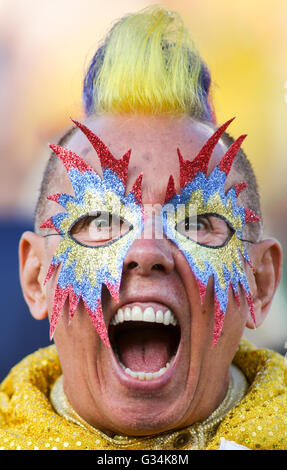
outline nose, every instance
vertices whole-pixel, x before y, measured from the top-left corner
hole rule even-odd
[[[124,272],[134,272],[139,275],[144,276],[149,276],[154,272],[159,271],[165,274],[169,274],[174,268],[174,261],[172,253],[167,240],[165,239],[161,240],[151,239],[139,239],[134,241],[125,259],[123,269]]]

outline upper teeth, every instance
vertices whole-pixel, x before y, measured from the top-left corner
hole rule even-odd
[[[177,321],[170,309],[163,313],[163,310],[157,310],[156,313],[153,307],[148,307],[143,310],[139,306],[135,306],[131,309],[130,307],[122,308],[118,309],[117,312],[112,319],[111,322],[112,325],[116,325],[125,321],[138,321],[151,322],[162,323],[165,325],[177,325]]]

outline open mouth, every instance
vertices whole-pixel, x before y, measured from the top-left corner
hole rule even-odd
[[[112,347],[118,362],[124,372],[134,378],[141,380],[154,380],[166,373],[172,362],[177,352],[180,341],[180,328],[177,320],[174,314],[170,310],[163,306],[158,307],[133,305],[123,307],[117,310],[110,323],[109,330],[109,336]]]

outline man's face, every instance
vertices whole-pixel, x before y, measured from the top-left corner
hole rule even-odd
[[[214,304],[212,280],[209,281],[203,305],[201,303],[197,284],[186,259],[178,247],[165,237],[159,239],[155,236],[149,239],[139,238],[133,242],[124,260],[119,302],[115,302],[105,288],[102,293],[103,314],[113,348],[105,347],[93,326],[83,304],[79,303],[77,310],[70,325],[68,319],[68,304],[64,306],[54,337],[64,374],[64,388],[69,400],[78,413],[91,424],[107,432],[132,435],[145,435],[186,426],[207,417],[223,399],[227,389],[229,376],[229,367],[236,350],[249,314],[247,304],[241,292],[241,308],[230,293],[222,334],[217,344],[213,348]],[[179,147],[185,159],[192,160],[213,132],[210,128],[186,118],[148,117],[105,117],[91,119],[87,125],[109,148],[113,154],[120,157],[130,148],[132,149],[127,186],[128,193],[139,173],[143,173],[142,191],[143,203],[155,206],[164,203],[169,176],[174,175],[176,188],[179,192],[179,165],[175,148]],[[132,312],[165,313],[169,310],[178,324],[169,326],[156,322],[126,321],[117,325],[111,320],[119,311],[124,317]],[[66,146],[87,161],[96,171],[101,172],[97,155],[81,132],[77,130]],[[49,264],[61,238],[56,236],[46,238],[44,272],[48,271]],[[46,285],[49,316],[52,311],[58,272]],[[209,172],[216,166],[226,151],[225,145],[218,143],[210,163]],[[64,170],[57,192],[74,194]],[[125,367],[134,372],[156,373],[161,370],[155,379],[142,380],[126,372]],[[59,211],[55,203],[50,202],[49,209],[52,215]],[[232,184],[241,182],[232,174]],[[151,217],[146,217],[144,224],[151,224]],[[246,268],[247,277],[251,272]]]

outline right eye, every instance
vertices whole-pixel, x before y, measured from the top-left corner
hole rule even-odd
[[[224,246],[229,240],[233,234],[234,230],[223,217],[216,214],[207,213],[191,217],[185,219],[176,225],[176,230],[183,235],[201,245],[214,248],[218,248]]]
[[[106,244],[113,242],[117,240],[126,234],[132,229],[132,225],[122,218],[109,212],[98,211],[92,214],[87,214],[76,221],[72,226],[69,232],[72,239],[82,245],[92,247],[104,246]]]

